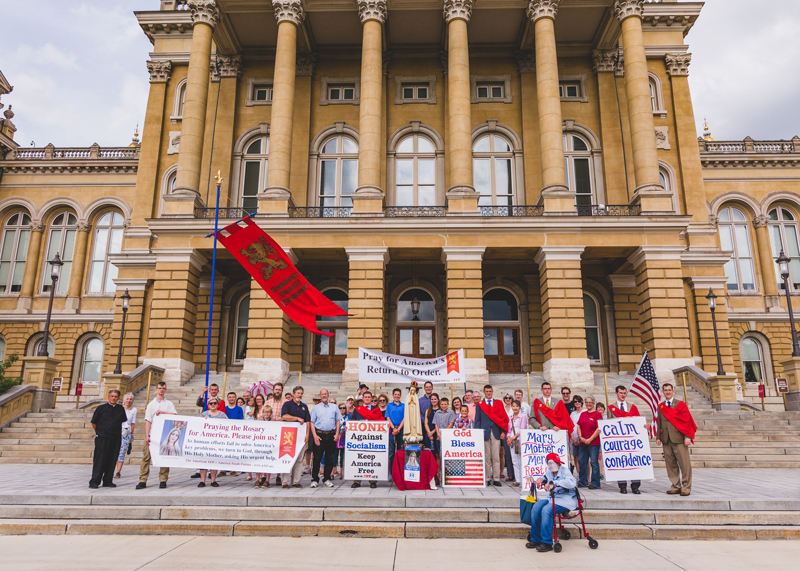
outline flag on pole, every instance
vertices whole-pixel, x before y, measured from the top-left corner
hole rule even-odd
[[[653,417],[649,431],[651,438],[656,437],[658,417],[658,408],[660,401],[659,391],[660,387],[655,371],[649,358],[646,351],[645,352],[630,388],[630,392],[641,398],[651,409]]]

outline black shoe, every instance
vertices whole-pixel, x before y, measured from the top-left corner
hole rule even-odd
[[[279,477],[276,477],[276,483],[277,485],[281,485],[282,484],[281,477],[277,476]]]
[[[351,486],[351,488],[357,488],[361,487],[361,486],[360,482],[354,482]]]
[[[489,487],[492,485],[492,481],[490,480],[486,482],[486,486]]]
[[[161,489],[163,489],[167,488],[167,483],[165,482],[160,482],[159,487]]]
[[[118,487],[115,485],[117,484],[111,483],[107,484],[103,484],[102,488],[103,487],[113,488]]]
[[[197,487],[199,488],[203,488],[207,485],[202,481],[198,483]]]
[[[598,486],[590,485],[589,484],[588,489],[593,490],[600,489],[600,487]]]
[[[535,549],[539,552],[546,552],[551,551],[553,550],[553,546],[548,544],[542,543]]]
[[[97,485],[93,484],[89,484],[89,487],[92,489],[97,489],[100,487]],[[138,490],[138,485],[137,488]]]
[[[211,482],[210,486],[213,487],[219,487],[219,484],[215,481],[216,482]]]
[[[638,487],[634,488],[632,488],[632,493],[636,495],[640,495],[641,492],[640,491]]]
[[[144,482],[140,482],[136,485],[135,489],[138,490],[146,488],[146,483]]]
[[[619,491],[622,494],[627,494],[627,488],[620,488]],[[633,488],[633,493],[637,493],[638,492],[634,489]]]
[[[502,485],[503,484],[499,481],[493,481],[493,485],[497,487],[501,487]]]
[[[195,479],[195,478],[199,478],[202,476],[197,472],[190,476],[190,478]]]
[[[526,548],[531,549],[537,549],[541,544],[537,542],[529,541],[526,544]]]
[[[377,488],[377,483],[373,481],[371,482],[370,483],[370,488],[374,489]]]
[[[588,486],[583,484],[578,484],[578,488],[585,488]]]

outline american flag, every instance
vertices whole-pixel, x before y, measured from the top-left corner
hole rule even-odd
[[[484,464],[483,460],[469,460],[447,459],[444,462],[445,475],[444,473],[444,484],[456,486],[483,486],[483,474]]]
[[[656,437],[658,414],[658,406],[660,402],[659,392],[660,386],[655,371],[649,358],[646,352],[645,352],[630,388],[630,392],[641,398],[650,407],[653,417],[649,430],[651,438]]]

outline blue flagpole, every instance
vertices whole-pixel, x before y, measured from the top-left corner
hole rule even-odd
[[[215,216],[213,242],[211,289],[209,297],[209,311],[208,328],[207,351],[206,366],[204,402],[204,410],[207,410],[208,390],[209,385],[210,363],[210,355],[213,315],[213,299],[215,288],[215,274],[217,246],[217,238],[219,214],[220,190],[222,179],[218,171],[217,180]]]

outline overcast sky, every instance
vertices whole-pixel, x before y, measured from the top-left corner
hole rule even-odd
[[[143,122],[149,86],[146,64],[151,45],[137,24],[133,10],[158,10],[159,0],[29,0],[21,2],[2,1],[3,28],[0,37],[0,68],[15,90],[1,100],[15,109],[16,140],[26,148],[33,140],[39,148],[50,142],[57,146],[88,146],[95,142],[103,146],[128,145],[135,126]],[[716,140],[740,140],[749,135],[755,139],[788,139],[800,134],[800,107],[797,95],[800,90],[800,44],[797,33],[800,28],[800,0],[771,0],[755,6],[753,0],[707,0],[700,18],[687,38],[693,56],[690,79],[699,134],[706,116]]]

